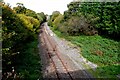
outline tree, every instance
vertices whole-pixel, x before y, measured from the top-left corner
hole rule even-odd
[[[42,24],[44,22],[46,22],[46,16],[42,11],[41,13],[37,13],[37,17],[41,23]]]
[[[37,19],[37,13],[35,11],[28,9],[26,9],[26,14],[24,15],[32,17]]]
[[[60,12],[58,11],[53,11],[52,15],[50,15],[50,19],[48,20],[48,24],[49,26],[53,26],[53,23],[56,18],[60,15]]]
[[[59,11],[55,11],[52,13],[51,20],[52,21],[54,21],[56,17],[58,17],[60,13]]]
[[[16,12],[17,13],[21,14],[25,14],[26,12],[26,8],[25,8],[23,3],[17,3],[16,5],[18,6],[13,8]]]
[[[55,19],[53,23],[54,30],[55,29],[59,29],[58,28],[62,26],[60,25],[62,20],[63,20],[63,15],[61,14],[59,14]]]
[[[84,16],[84,19],[85,17],[87,23],[91,24],[95,28],[97,29],[100,35],[106,35],[112,37],[119,36],[120,34],[119,16],[119,13],[118,13],[120,10],[118,7],[120,7],[120,1],[118,2],[82,2],[78,1],[76,2],[72,2],[69,4],[68,4],[67,8],[68,6],[68,10],[64,12],[64,21],[68,21],[72,16],[75,16],[81,18],[79,17]]]
[[[37,37],[35,37],[37,32],[36,32],[39,26],[39,21],[36,19],[32,17],[28,16],[27,16],[24,14],[16,14],[14,10],[13,10],[8,6],[4,4],[1,5],[2,9],[2,14],[3,12],[2,17],[2,58],[3,66],[2,64],[3,68],[3,73],[9,71],[10,71],[12,66],[16,66],[17,60],[17,56],[23,54],[22,52],[24,49],[23,50],[24,45],[31,41],[32,41]]]

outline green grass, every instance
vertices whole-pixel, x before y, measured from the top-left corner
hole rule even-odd
[[[114,78],[116,77],[116,75],[120,74],[120,57],[119,59],[120,53],[120,41],[116,41],[102,37],[98,35],[94,36],[87,36],[83,35],[79,36],[67,36],[66,34],[66,36],[61,33],[62,32],[56,31],[53,29],[52,29],[58,36],[66,39],[69,41],[70,41],[74,44],[75,44],[81,48],[81,54],[90,61],[98,65],[99,66],[93,74],[95,74],[96,77],[103,77],[101,78],[105,77]]]
[[[17,67],[17,72],[21,73],[19,74],[22,79],[29,80],[37,80],[37,79],[42,77],[41,73],[41,69],[40,58],[38,52],[39,54],[38,49],[37,47],[38,43],[36,39],[35,41],[31,42],[26,45],[24,45],[24,48],[22,52],[24,52],[18,57],[19,59]]]

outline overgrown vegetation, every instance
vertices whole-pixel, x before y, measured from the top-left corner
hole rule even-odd
[[[76,46],[80,47],[82,56],[83,56],[90,61],[98,65],[98,67],[95,72],[92,73],[95,77],[100,78],[116,78],[116,75],[118,75],[120,71],[119,69],[120,67],[120,62],[119,64],[120,60],[119,58],[120,56],[120,48],[119,44],[120,46],[120,41],[116,41],[102,37],[98,35],[94,36],[87,36],[83,35],[77,36],[72,36],[66,35],[57,30],[54,30],[52,27],[52,29],[59,37],[64,38],[72,43],[78,45]]]
[[[25,6],[21,3],[18,3],[18,6],[12,9],[11,8],[8,4],[7,6],[3,1],[1,5],[0,5],[2,8],[2,43],[2,63],[3,63],[2,67],[3,78],[6,78],[6,80],[8,75],[9,77],[7,78],[12,78],[13,80],[13,75],[11,75],[12,70],[14,66],[14,68],[16,72],[13,72],[18,75],[15,77],[27,78],[25,79],[29,78],[30,79],[28,80],[33,79],[31,80],[39,78],[40,74],[40,60],[38,55],[37,44],[37,36],[40,30],[39,29],[40,24],[42,24],[46,19],[44,13],[36,13],[33,11],[24,7]],[[41,20],[40,18],[41,16]],[[8,74],[9,73],[11,74]]]
[[[119,17],[120,9],[120,2],[82,2],[76,1],[78,2],[71,2],[71,3],[66,6],[68,6],[68,10],[64,12],[64,18],[59,20],[62,20],[57,23],[61,22],[59,23],[61,24],[55,25],[58,26],[58,30],[60,30],[62,32],[68,33],[70,35],[76,35],[76,34],[78,35],[82,33],[83,34],[89,35],[93,35],[96,34],[109,36],[110,38],[119,39],[116,37],[120,37],[119,34],[120,36],[120,15]],[[55,19],[51,18],[56,14],[52,14],[51,17],[49,24],[53,24],[49,26],[52,26],[54,25],[54,21]],[[59,12],[58,14],[60,14]]]
[[[54,16],[54,14],[52,14],[50,20],[49,18],[48,24],[55,33],[60,37],[62,37],[70,41],[75,44],[81,48],[81,54],[86,58],[92,62],[96,63],[99,66],[93,74],[97,77],[108,78],[116,78],[116,75],[118,75],[120,71],[120,58],[119,60],[120,54],[120,38],[119,40],[120,34],[120,24],[119,26],[120,20],[120,14],[119,16],[120,8],[120,2],[81,2],[77,1],[75,2],[71,2],[71,3],[66,6],[68,6],[68,10],[64,12],[63,17],[57,20],[59,20],[56,26],[54,22],[55,20],[56,19],[60,17],[53,18],[55,19],[53,21],[52,16]],[[61,15],[60,12],[59,15]]]
[[[36,53],[38,53],[38,49],[37,45],[38,47],[38,43],[37,39],[25,45],[23,51],[22,49],[22,54],[21,54],[16,57],[20,59],[17,60],[17,67],[16,65],[17,71],[18,73],[19,71],[19,75],[21,79],[30,80],[34,80],[32,79],[36,80],[42,78],[41,70],[41,66],[40,62],[41,64],[39,54]]]

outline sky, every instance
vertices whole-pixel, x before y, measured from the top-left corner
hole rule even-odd
[[[43,12],[46,14],[51,15],[53,11],[59,11],[63,14],[64,11],[67,10],[67,4],[68,4],[74,0],[4,0],[5,3],[9,3],[11,7],[15,7],[16,5],[16,3],[23,3],[26,8],[33,10],[38,13]]]

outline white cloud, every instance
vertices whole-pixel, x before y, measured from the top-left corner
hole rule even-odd
[[[44,12],[46,14],[52,14],[53,11],[60,11],[62,14],[66,9],[67,11],[67,4],[68,4],[72,1],[74,0],[3,0],[7,3],[11,3],[9,4],[13,7],[17,5],[15,4],[19,2],[22,3],[23,3],[25,7],[33,10],[37,12]]]

